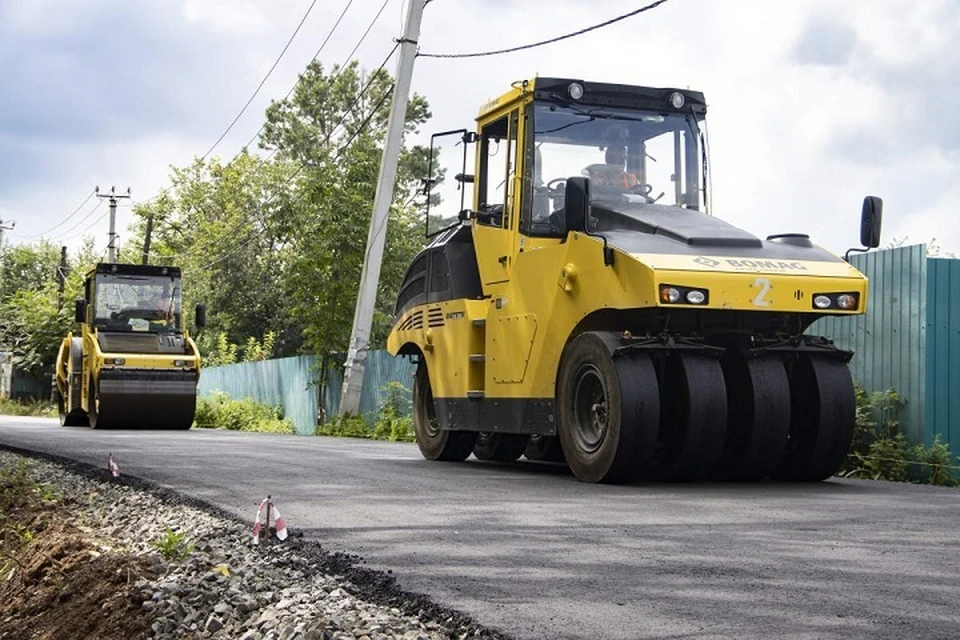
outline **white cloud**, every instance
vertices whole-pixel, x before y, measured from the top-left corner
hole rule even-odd
[[[514,54],[473,60],[417,59],[413,85],[429,100],[435,118],[424,128],[421,141],[436,131],[471,125],[480,103],[507,90],[511,81],[539,74],[635,84],[688,87],[703,91],[708,99],[715,213],[757,234],[806,230],[820,243],[837,252],[856,242],[860,200],[867,192],[885,197],[885,238],[907,235],[919,242],[935,235],[945,250],[960,252],[960,234],[949,233],[951,209],[958,195],[949,177],[960,174],[960,137],[949,116],[960,109],[960,89],[952,79],[960,57],[951,42],[960,28],[960,11],[951,0],[931,0],[920,5],[904,0],[872,0],[868,3],[840,3],[830,0],[788,4],[747,0],[674,0],[652,11],[569,41]],[[30,234],[52,225],[75,206],[96,182],[132,186],[136,195],[148,194],[166,183],[168,164],[183,165],[204,152],[224,129],[269,67],[307,7],[308,0],[264,4],[250,0],[185,0],[172,11],[169,2],[143,2],[141,12],[156,16],[142,28],[153,42],[143,77],[125,84],[124,134],[72,143],[67,120],[46,144],[35,139],[27,151],[50,158],[46,167],[17,173],[16,185],[6,182],[0,165],[0,218],[21,220],[17,230]],[[422,52],[472,51],[506,47],[554,36],[625,12],[624,4],[606,0],[476,1],[437,0],[426,7],[420,43]],[[275,74],[214,155],[231,156],[257,130],[269,99],[283,97],[321,42],[347,0],[323,0],[317,6]],[[48,27],[50,39],[76,41],[66,60],[83,67],[86,48],[105,36],[98,28],[84,32],[81,15],[73,32],[58,27],[58,16],[83,13],[56,3],[4,3],[0,9],[0,39],[11,23],[28,49],[19,59],[0,58],[0,64],[56,64],[41,54],[50,48],[36,38]],[[356,0],[320,58],[327,68],[344,61],[382,1]],[[401,31],[403,2],[393,0],[357,53],[366,69],[377,67]],[[19,100],[40,111],[45,103],[66,102],[84,110],[109,108],[105,97],[60,93],[56,85]],[[162,104],[169,118],[147,121],[150,111],[137,104],[142,95]],[[83,6],[101,13],[126,4],[118,0],[100,0]],[[18,132],[5,130],[4,99],[0,97],[0,141]],[[129,64],[142,64],[144,53],[131,46]],[[0,78],[0,96],[18,91]],[[55,13],[46,26],[39,16]]]

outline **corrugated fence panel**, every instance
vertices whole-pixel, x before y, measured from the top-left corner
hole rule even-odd
[[[201,372],[198,394],[202,397],[220,390],[237,399],[250,398],[259,403],[282,407],[286,418],[291,419],[298,434],[313,435],[317,420],[318,396],[317,381],[319,376],[318,365],[319,359],[313,356],[299,356],[272,360],[240,363],[219,367],[205,368]]]
[[[960,452],[960,382],[960,260],[933,258],[928,260],[927,356],[926,371],[928,383],[926,399],[927,409],[927,441],[932,441],[935,435],[939,435],[942,442],[947,442],[954,453]]]
[[[415,366],[405,357],[394,357],[384,350],[377,350],[368,352],[365,368],[363,386],[361,391],[360,414],[364,415],[375,414],[387,397],[386,389],[389,383],[398,382],[408,391],[412,389]],[[328,373],[324,394],[324,408],[326,416],[336,415],[339,407],[342,384],[342,374],[338,369]]]
[[[869,278],[868,310],[866,314],[853,318],[825,318],[812,325],[807,334],[824,335],[834,340],[839,347],[856,352],[850,364],[853,377],[869,391],[882,391],[892,388],[908,401],[902,417],[903,427],[912,443],[926,440],[925,406],[926,397],[927,270],[926,245],[914,245],[851,256],[851,263]]]

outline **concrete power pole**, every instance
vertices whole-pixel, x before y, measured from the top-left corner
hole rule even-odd
[[[111,187],[110,194],[99,194],[99,186],[95,188],[96,197],[109,199],[110,214],[109,225],[109,239],[107,263],[116,263],[116,234],[115,230],[116,218],[117,199],[130,198],[131,191],[128,186],[126,194],[117,195],[115,192],[115,187]]]
[[[3,241],[4,231],[11,230],[15,228],[16,222],[11,222],[7,223],[2,219],[0,219],[0,251],[3,247]]]
[[[394,193],[395,183],[412,75],[425,0],[412,0],[409,4],[403,36],[400,41],[400,52],[385,145],[383,153],[373,211],[368,236],[366,253],[361,278],[360,287],[346,363],[339,414],[358,413],[370,334],[385,244],[387,222]]]

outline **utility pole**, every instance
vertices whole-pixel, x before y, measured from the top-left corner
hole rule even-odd
[[[16,222],[14,221],[8,223],[1,219],[0,220],[0,251],[3,247],[3,241],[4,231],[11,230],[15,228]]]
[[[57,281],[58,283],[58,310],[63,308],[63,297],[65,289],[65,284],[67,273],[67,247],[62,245],[61,250],[60,263],[58,267]]]
[[[400,53],[388,124],[388,131],[382,158],[373,212],[370,225],[359,293],[345,367],[345,371],[339,411],[340,415],[358,412],[371,329],[384,249],[390,207],[393,199],[397,170],[414,63],[425,0],[413,0],[409,3],[404,32],[400,40]]]
[[[145,234],[142,253],[142,264],[145,265],[149,264],[149,258],[151,239],[153,228],[154,216],[152,212],[150,212],[147,217]]]
[[[126,194],[117,195],[115,192],[115,187],[111,187],[110,194],[99,194],[99,187],[95,187],[95,192],[98,198],[108,198],[110,210],[109,233],[108,256],[107,263],[116,263],[116,234],[115,229],[116,217],[117,199],[130,198],[131,191],[128,186]]]

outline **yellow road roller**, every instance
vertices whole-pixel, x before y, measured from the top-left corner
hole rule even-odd
[[[475,130],[444,131],[465,148],[461,186],[472,185],[473,202],[412,261],[399,293],[387,349],[417,362],[413,391],[416,440],[424,458],[460,462],[472,455],[482,460],[564,460],[580,481],[603,482],[785,479],[816,482],[834,474],[848,454],[855,422],[854,387],[847,364],[853,355],[807,330],[819,317],[865,313],[868,280],[845,260],[816,245],[805,233],[784,233],[761,239],[722,220],[709,209],[704,95],[696,91],[600,83],[572,79],[540,78],[514,83],[509,91],[481,107]],[[879,246],[882,200],[866,196],[861,217],[861,251]],[[474,173],[467,173],[467,147],[475,153]]]
[[[86,275],[83,299],[76,300],[75,315],[80,327],[77,333],[69,333],[62,342],[56,364],[56,383],[61,425],[135,429],[190,429],[194,419],[201,358],[196,346],[185,328],[182,311],[182,283],[180,267],[99,263]],[[205,307],[197,305],[195,323],[200,328],[205,323]]]

